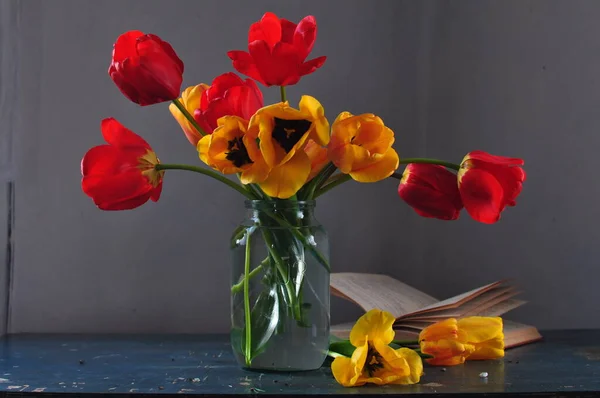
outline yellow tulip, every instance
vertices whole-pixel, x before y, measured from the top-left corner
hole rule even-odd
[[[201,160],[209,166],[225,174],[241,173],[241,181],[245,184],[259,182],[265,180],[270,170],[263,159],[255,140],[248,140],[246,135],[248,122],[236,116],[226,116],[219,119],[217,128],[212,133],[201,138],[197,145],[197,149]]]
[[[319,145],[313,140],[309,140],[304,149],[309,158],[311,162],[311,170],[307,181],[309,181],[313,178],[325,167],[328,162],[327,152],[327,148]]]
[[[205,84],[201,84],[194,86],[190,86],[183,91],[179,100],[190,114],[193,115],[196,109],[200,108],[200,104],[201,98],[205,90],[206,90],[210,87]],[[180,125],[189,142],[193,145],[196,146],[198,142],[202,137],[196,129],[185,117],[174,104],[169,104],[169,110],[172,115]]]
[[[394,141],[394,132],[383,123],[382,119],[373,114],[363,114],[355,116],[348,112],[342,112],[333,123],[331,139],[328,149],[328,157],[344,174],[348,174],[355,180],[359,182],[376,182],[388,177],[399,167],[399,156],[392,147]]]
[[[468,360],[496,359],[504,356],[504,340],[502,319],[498,317],[468,317],[458,320],[452,318],[436,323],[422,330],[419,336],[421,351],[425,354],[431,355],[435,358],[428,359],[427,362],[432,365],[441,365],[448,366],[461,364]]]
[[[332,372],[336,380],[345,387],[358,386],[370,383],[381,385],[386,384],[411,384],[418,383],[423,372],[423,365],[420,356],[413,350],[406,348],[393,349],[389,345],[394,338],[395,333],[392,327],[395,320],[394,316],[388,312],[375,309],[368,312],[357,321],[350,333],[350,343],[356,347],[351,357],[336,357],[331,366]]]
[[[290,107],[287,101],[267,106],[260,109],[250,119],[248,130],[248,140],[258,141],[261,153],[270,170],[269,176],[259,184],[263,191],[270,196],[285,199],[294,195],[307,181],[311,171],[311,159],[303,149],[309,139],[313,140],[316,144],[324,146],[329,143],[329,123],[325,117],[323,107],[315,98],[308,96],[302,96],[298,109]]]

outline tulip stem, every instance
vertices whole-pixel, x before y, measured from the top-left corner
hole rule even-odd
[[[236,293],[242,290],[247,279],[251,279],[252,278],[262,270],[264,266],[268,265],[269,261],[268,257],[267,257],[246,276],[247,275],[245,275],[243,280],[236,284],[231,287],[231,289],[232,293]]]
[[[286,102],[287,100],[286,90],[285,86],[280,86],[281,103],[282,102]]]
[[[221,182],[234,189],[252,201],[257,199],[252,193],[247,190],[242,186],[230,180],[224,176],[212,170],[200,167],[182,164],[158,164],[155,166],[155,170],[184,170],[191,171],[206,175],[215,179]]]
[[[244,301],[245,323],[245,346],[244,348],[246,365],[250,366],[252,358],[252,339],[251,332],[252,334],[251,313],[250,307],[249,286],[250,262],[250,238],[251,234],[248,230],[246,233],[245,264],[243,289],[244,291]]]
[[[315,199],[320,196],[339,185],[351,179],[350,175],[342,175],[344,176],[340,177],[326,185],[325,185],[315,193],[314,198]]]
[[[457,164],[436,159],[420,158],[404,158],[398,163],[401,164],[420,163],[440,165],[445,167],[451,169],[458,171],[461,166]],[[346,176],[339,177],[324,185],[314,193],[314,199],[324,194],[330,190],[343,183],[350,180],[352,178],[348,175],[344,175]],[[389,177],[400,180],[402,177],[402,173],[395,172]]]
[[[172,101],[183,115],[189,121],[199,133],[201,136],[205,136],[207,134],[199,125],[194,118],[188,111],[179,99],[174,99]]]
[[[405,158],[400,160],[400,164],[420,163],[440,165],[450,169],[456,170],[456,171],[460,170],[461,165],[455,163],[447,162],[442,160],[425,158]]]

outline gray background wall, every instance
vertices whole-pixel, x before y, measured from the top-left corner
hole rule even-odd
[[[441,298],[499,278],[514,277],[531,303],[510,317],[546,328],[600,327],[598,312],[596,222],[599,218],[595,164],[600,118],[595,111],[600,97],[599,3],[578,1],[352,1],[252,2],[235,1],[61,0],[9,0],[19,11],[18,95],[9,103],[18,118],[14,142],[16,177],[16,248],[9,331],[14,332],[211,332],[228,330],[229,272],[227,237],[244,214],[240,195],[204,178],[187,172],[168,172],[161,201],[127,212],[110,213],[97,210],[80,189],[79,161],[88,148],[101,142],[99,121],[112,115],[146,138],[165,162],[200,163],[164,104],[141,109],[121,96],[106,74],[113,40],[125,30],[137,29],[158,34],[172,44],[186,65],[184,86],[209,81],[218,74],[232,69],[225,51],[245,48],[247,27],[269,9],[294,21],[310,13],[317,17],[320,33],[313,54],[330,57],[323,68],[288,91],[292,100],[307,92],[321,100],[331,121],[341,111],[378,113],[397,134],[396,147],[401,156],[430,156],[458,160],[472,148],[525,158],[529,178],[517,207],[507,211],[499,224],[490,227],[472,222],[465,213],[460,221],[447,223],[419,218],[397,196],[394,180],[368,185],[348,183],[319,200],[318,216],[330,232],[334,271],[385,272]],[[353,305],[333,301],[333,322],[350,319],[360,313]],[[265,90],[266,101],[277,101],[277,88]]]

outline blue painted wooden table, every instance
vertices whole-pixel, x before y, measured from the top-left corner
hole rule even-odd
[[[545,341],[507,351],[503,360],[468,363],[464,365],[444,369],[437,367],[426,367],[420,384],[411,386],[364,387],[347,389],[336,384],[327,366],[317,371],[300,373],[263,373],[246,371],[238,367],[233,358],[227,336],[157,336],[135,335],[131,336],[13,335],[0,342],[0,396],[17,395],[22,396],[68,394],[83,396],[100,393],[123,395],[174,394],[179,393],[195,395],[245,395],[264,394],[297,395],[353,394],[370,395],[407,394],[428,395],[470,393],[492,394],[505,393],[512,395],[589,396],[600,394],[600,331],[549,331],[544,333]],[[480,378],[480,372],[488,372],[488,378]]]

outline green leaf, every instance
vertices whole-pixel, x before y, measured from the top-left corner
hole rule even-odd
[[[329,347],[329,351],[330,351],[343,355],[347,357],[351,357],[355,349],[355,347],[351,344],[349,340],[343,340],[341,341],[337,341],[330,343]]]
[[[275,286],[269,290],[260,293],[252,309],[251,314],[251,360],[264,351],[268,342],[274,334],[280,322],[279,312],[280,312],[278,295]],[[243,329],[240,341],[241,347],[245,347],[245,329]]]

